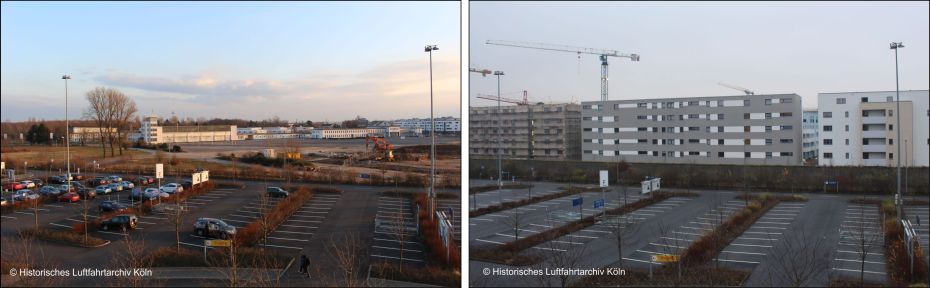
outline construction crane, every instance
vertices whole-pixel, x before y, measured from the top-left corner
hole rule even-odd
[[[494,95],[484,94],[478,93],[476,97],[477,98],[496,101],[500,100],[502,102],[510,103],[518,105],[528,105],[529,103],[527,97],[527,91],[523,90],[523,100],[514,99],[502,97],[498,98],[498,96]]]
[[[494,73],[491,70],[485,69],[469,68],[469,72],[471,72],[478,73],[482,75],[482,77],[486,77],[486,75]]]
[[[393,161],[394,157],[393,153],[394,145],[389,143],[383,138],[376,137],[369,135],[366,138],[366,150],[369,146],[369,142],[374,144],[371,148],[371,152],[375,155],[375,159],[378,160],[386,159],[389,161]]]
[[[746,88],[741,87],[733,85],[730,85],[722,83],[718,83],[718,85],[719,85],[736,90],[740,91],[746,94],[747,95],[754,95],[754,92]]]
[[[485,44],[522,48],[545,50],[551,51],[576,53],[577,55],[586,54],[598,55],[601,62],[601,101],[608,101],[608,57],[619,57],[628,58],[632,61],[640,61],[640,56],[637,54],[624,54],[614,50],[610,50],[550,44],[531,42],[521,42],[497,40],[488,40]]]

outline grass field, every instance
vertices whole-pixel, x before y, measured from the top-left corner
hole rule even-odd
[[[30,167],[32,163],[44,165],[54,158],[57,166],[59,162],[65,161],[66,155],[66,148],[62,146],[18,146],[2,152],[2,157],[5,162],[8,159],[14,159],[18,162],[28,161]],[[102,159],[102,151],[100,146],[74,146],[70,147],[72,159]],[[144,152],[124,150],[124,155],[145,155]],[[23,163],[16,163],[17,167]],[[12,165],[10,162],[6,164]],[[117,151],[117,157],[119,152]]]

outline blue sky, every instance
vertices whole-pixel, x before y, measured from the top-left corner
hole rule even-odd
[[[676,97],[739,95],[739,91],[719,86],[718,82],[745,87],[757,93],[796,93],[802,96],[804,107],[815,107],[817,93],[855,91],[886,91],[895,89],[894,52],[887,47],[891,41],[904,42],[906,47],[900,50],[901,89],[921,90],[930,87],[930,20],[927,1],[921,2],[832,2],[826,3],[772,2],[709,2],[705,3],[683,2],[622,3],[604,2],[472,2],[470,9],[470,67],[505,71],[501,84],[502,94],[519,99],[522,90],[527,90],[531,100],[544,102],[593,101],[600,98],[600,63],[595,55],[578,57],[574,54],[486,45],[485,40],[501,40],[539,42],[616,50],[641,55],[641,62],[632,62],[625,58],[610,58],[610,99],[634,99]],[[496,105],[492,101],[475,99],[476,93],[496,94],[496,80],[470,72],[470,106]]]
[[[428,55],[422,51],[425,44],[440,45],[433,58],[437,117],[460,115],[459,78],[459,2],[370,2],[348,3],[326,2],[173,2],[157,3],[123,2],[112,3],[96,2],[11,3],[2,2],[2,89],[2,119],[20,120],[31,117],[61,120],[64,111],[62,74],[70,73],[70,117],[79,117],[84,108],[83,93],[97,86],[118,88],[135,99],[141,112],[167,116],[174,112],[183,117],[229,117],[260,119],[276,116],[289,120],[344,120],[360,115],[373,120],[429,116]]]

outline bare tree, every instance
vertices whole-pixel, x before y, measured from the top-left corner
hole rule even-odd
[[[329,240],[327,252],[334,261],[335,265],[340,275],[334,278],[339,279],[335,286],[352,287],[359,286],[364,283],[362,275],[365,271],[362,270],[364,260],[368,254],[367,250],[356,234],[350,232],[342,235],[342,237],[338,238],[333,237]]]
[[[123,232],[123,241],[121,241],[124,249],[120,249],[121,253],[115,253],[112,259],[113,269],[139,269],[151,267],[151,263],[143,258],[143,251],[145,251],[145,244],[144,239],[140,236],[137,242],[124,228]],[[112,286],[123,287],[143,287],[147,285],[152,285],[152,283],[147,283],[145,277],[133,273],[124,277],[112,277]]]
[[[625,215],[619,215],[607,216],[602,222],[603,225],[607,227],[613,236],[617,243],[619,267],[623,268],[623,243],[625,238],[625,234],[630,233],[634,233],[639,228],[635,225],[635,220],[627,214]]]
[[[382,224],[388,231],[388,233],[393,239],[399,243],[400,247],[399,253],[400,263],[398,267],[402,272],[404,264],[404,258],[405,244],[408,239],[408,235],[406,229],[407,226],[405,214],[403,212],[403,206],[401,205],[396,212],[392,212],[388,214],[388,223],[386,225]]]
[[[690,241],[683,239],[681,235],[689,235],[684,233],[694,234],[689,232],[674,231],[669,225],[662,222],[657,223],[657,234],[660,240],[661,246],[659,246],[663,254],[680,256],[687,247],[684,246]],[[678,279],[680,282],[682,274],[681,261],[676,262]],[[650,267],[654,264],[650,258],[650,260]]]
[[[562,268],[568,270],[578,269],[582,264],[583,256],[586,250],[587,245],[579,245],[572,233],[563,238],[567,238],[568,242],[558,241],[550,241],[542,244],[541,254],[544,260],[538,264],[539,268]],[[568,287],[572,276],[567,273],[561,273],[553,277],[554,276],[533,277],[541,287]]]
[[[86,97],[89,103],[89,106],[85,112],[85,117],[94,120],[99,130],[102,150],[102,157],[106,157],[106,141],[108,134],[108,127],[113,116],[112,111],[110,101],[110,97],[107,96],[109,89],[101,87],[98,87],[86,93]]]
[[[510,210],[511,212],[508,218],[505,218],[504,221],[512,230],[511,230],[514,236],[514,241],[519,240],[519,233],[523,220],[523,216],[520,212],[518,207]]]
[[[23,233],[17,233],[16,235],[3,237],[1,243],[3,248],[0,253],[5,265],[9,265],[11,269],[47,269],[54,268],[55,264],[50,261],[46,255],[43,245],[34,245],[34,239],[30,236]],[[9,271],[4,271],[4,279],[10,278],[13,279],[13,286],[30,287],[61,287],[66,277],[23,277],[15,278],[6,273]],[[7,285],[5,281],[4,287]]]
[[[872,253],[884,243],[883,235],[868,225],[864,218],[865,214],[864,207],[860,206],[858,208],[859,217],[857,221],[851,221],[857,224],[850,226],[844,226],[841,230],[841,241],[849,241],[855,248],[854,250],[860,263],[860,286],[864,285],[865,265],[867,256]]]
[[[813,281],[818,276],[828,271],[831,257],[825,238],[808,237],[803,231],[799,231],[776,242],[773,238],[769,237],[770,243],[775,244],[769,249],[770,265],[763,273],[768,273],[768,285],[775,287],[797,287],[818,286]]]
[[[124,130],[129,130],[130,123],[135,116],[135,114],[138,110],[134,101],[120,91],[114,90],[113,93],[107,94],[111,97],[110,101],[113,111],[113,123],[112,125],[116,130],[117,135],[116,140],[120,155],[123,155],[123,146],[124,140],[122,135]],[[112,130],[107,132],[112,133]]]
[[[176,192],[173,196],[173,202],[168,205],[173,204],[173,208],[166,209],[170,218],[172,224],[175,231],[176,241],[176,249],[177,253],[181,253],[181,247],[180,236],[183,224],[185,222],[187,214],[185,210],[186,210],[186,205],[182,204],[184,201],[180,198],[181,194]]]

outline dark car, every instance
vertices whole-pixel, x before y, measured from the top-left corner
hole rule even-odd
[[[269,187],[267,188],[266,189],[267,195],[270,197],[278,197],[285,198],[289,196],[289,192],[279,187]]]
[[[128,205],[114,201],[102,201],[98,206],[98,210],[101,212],[122,212],[130,208]]]
[[[115,216],[100,223],[100,229],[103,230],[117,229],[118,230],[135,230],[139,219],[135,215],[129,214],[123,214]]]
[[[79,181],[83,180],[86,178],[81,174],[71,174],[72,176],[72,180]]]
[[[91,187],[96,187],[96,186],[109,184],[109,181],[102,177],[97,177],[93,179],[87,181],[87,184]]]
[[[155,183],[156,181],[154,177],[150,176],[145,176],[145,177],[148,181],[149,184]]]
[[[185,189],[183,190],[188,190],[192,188],[192,181],[188,181],[183,181],[181,184],[181,186]]]
[[[49,184],[66,184],[67,180],[64,177],[60,176],[52,176],[50,177],[49,178]]]
[[[202,237],[209,238],[231,239],[236,233],[236,228],[227,224],[221,220],[213,218],[199,218],[194,224],[195,234]]]
[[[34,179],[31,181],[35,184],[36,188],[40,188],[44,186],[45,186],[45,182],[43,180],[39,179]]]
[[[86,200],[89,199],[95,199],[97,195],[96,191],[89,189],[82,189],[77,191],[77,192],[81,197],[81,198]]]

